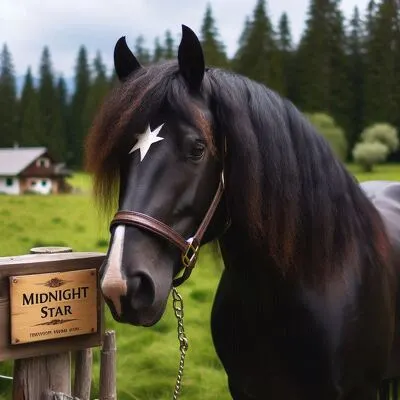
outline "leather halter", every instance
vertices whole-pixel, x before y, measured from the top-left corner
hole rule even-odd
[[[181,260],[184,267],[183,274],[179,277],[174,279],[173,286],[176,287],[180,285],[188,279],[196,263],[202,239],[211,220],[220,202],[224,189],[224,169],[222,168],[219,185],[209,208],[195,234],[187,240],[176,231],[162,222],[148,215],[136,211],[122,210],[117,212],[110,224],[110,228],[115,225],[122,224],[134,226],[145,229],[161,236],[178,247],[181,251]],[[222,160],[224,160],[226,148],[226,142],[224,142]]]

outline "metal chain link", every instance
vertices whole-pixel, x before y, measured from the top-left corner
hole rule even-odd
[[[180,393],[183,373],[184,369],[184,364],[186,353],[188,349],[188,340],[185,334],[184,327],[184,308],[183,301],[181,295],[177,291],[174,286],[172,289],[173,302],[173,306],[174,312],[178,322],[177,332],[180,345],[180,359],[177,377],[173,395],[173,400],[177,400]]]

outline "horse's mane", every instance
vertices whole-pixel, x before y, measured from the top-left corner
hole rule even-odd
[[[245,77],[219,69],[208,69],[204,75],[203,90],[210,102],[217,130],[227,137],[227,199],[230,211],[238,227],[248,232],[261,248],[268,248],[268,254],[285,270],[309,264],[308,270],[334,268],[351,254],[353,258],[359,256],[358,243],[370,243],[373,254],[378,254],[378,247],[387,244],[380,218],[355,180],[333,153],[329,145],[293,104],[268,88]],[[201,125],[201,118],[196,118],[195,107],[188,108],[193,103],[180,76],[176,61],[147,67],[137,73],[124,84],[117,87],[109,96],[95,120],[87,141],[87,167],[94,175],[94,186],[96,198],[104,205],[116,196],[121,156],[126,155],[127,147],[133,139],[129,134],[131,125],[144,125],[166,102],[176,111]]]

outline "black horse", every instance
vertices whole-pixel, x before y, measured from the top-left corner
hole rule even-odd
[[[163,315],[171,287],[185,282],[195,264],[200,245],[218,240],[225,266],[213,304],[211,328],[216,351],[227,373],[230,393],[234,399],[349,400],[375,400],[383,379],[397,376],[397,286],[400,242],[400,185],[393,182],[370,182],[361,187],[332,152],[328,144],[291,102],[248,78],[220,69],[206,68],[200,41],[190,29],[184,26],[177,61],[142,67],[121,38],[116,45],[114,55],[115,69],[120,82],[104,103],[95,120],[86,144],[88,169],[93,173],[96,197],[104,208],[117,207],[118,211],[111,224],[111,244],[101,271],[101,288],[116,321],[143,326],[154,325]]]

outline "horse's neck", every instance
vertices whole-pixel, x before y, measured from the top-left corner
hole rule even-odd
[[[252,284],[253,281],[264,280],[268,276],[273,275],[277,277],[279,269],[274,263],[271,256],[270,258],[265,249],[261,249],[256,247],[253,240],[242,233],[242,231],[232,226],[220,241],[221,254],[223,259],[225,268],[227,273],[238,277],[239,281],[242,279]]]

